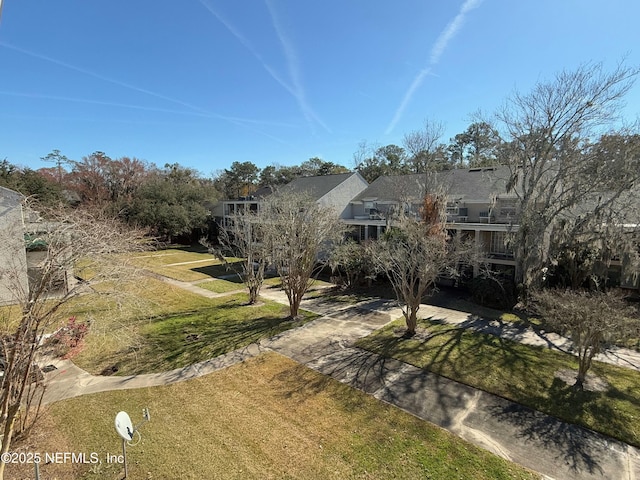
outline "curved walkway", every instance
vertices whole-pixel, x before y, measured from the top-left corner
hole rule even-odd
[[[401,316],[401,311],[390,301],[373,301],[344,306],[318,298],[303,300],[303,308],[319,313],[321,317],[300,327],[259,343],[198,364],[168,372],[124,377],[106,377],[92,376],[69,361],[55,361],[58,369],[46,375],[47,382],[46,403],[85,394],[110,390],[156,386],[191,379],[237,363],[268,350],[275,351],[424,419],[440,426],[496,454],[541,473],[544,478],[577,479],[640,480],[640,453],[638,449],[487,393],[422,370],[407,364],[352,347],[353,342]],[[425,305],[421,309],[421,314],[487,333],[497,334],[525,343],[540,342],[553,348],[567,349],[567,340],[538,332],[477,318],[463,312]],[[637,368],[640,363],[633,352],[623,351],[607,360]],[[167,280],[171,283],[208,297],[220,295],[187,283]],[[286,296],[280,291],[265,289],[261,295],[271,300],[286,303]]]

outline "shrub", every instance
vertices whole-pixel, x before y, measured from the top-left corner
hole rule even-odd
[[[88,333],[89,329],[89,322],[79,322],[75,316],[71,316],[68,320],[66,325],[61,328],[51,337],[50,342],[54,349],[55,355],[64,358],[70,358],[77,354],[82,347],[82,342]]]
[[[473,300],[480,305],[503,310],[508,310],[512,309],[516,302],[516,297],[513,282],[503,278],[497,277],[477,277],[471,283],[471,291]]]

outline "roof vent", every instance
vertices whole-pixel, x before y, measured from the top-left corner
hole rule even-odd
[[[469,169],[469,172],[479,172],[483,170],[480,168],[472,168],[474,169]]]

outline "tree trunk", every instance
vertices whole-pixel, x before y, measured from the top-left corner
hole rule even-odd
[[[13,433],[16,416],[19,409],[19,405],[11,405],[8,410],[2,441],[2,448],[0,452],[0,457],[3,454],[7,453],[10,447]],[[4,472],[6,464],[4,461],[0,461],[0,480],[4,480]]]
[[[590,368],[593,358],[599,349],[587,346],[579,349],[579,367],[577,376],[574,388],[578,390],[584,390],[584,382],[586,381],[586,377],[587,373]]]
[[[409,311],[405,315],[407,329],[403,337],[409,338],[415,336],[416,332],[417,322],[417,314],[418,308],[413,306],[408,308]]]
[[[301,296],[298,295],[294,293],[291,297],[290,306],[290,315],[292,319],[296,319],[298,316],[299,309],[301,301]]]
[[[249,299],[248,304],[251,305],[255,304],[257,301],[259,290],[260,289],[256,286],[249,286]]]

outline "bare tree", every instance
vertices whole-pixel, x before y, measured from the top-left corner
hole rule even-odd
[[[22,239],[22,245],[12,242],[2,242],[4,246],[11,245],[11,250],[3,255],[24,255],[25,248],[35,250],[29,253],[28,281],[23,281],[28,262],[16,262],[0,266],[0,275],[7,284],[12,297],[10,301],[20,309],[17,318],[6,318],[2,325],[1,342],[4,372],[0,381],[0,424],[3,431],[1,454],[9,450],[16,428],[16,419],[29,417],[28,407],[39,408],[39,399],[34,398],[34,383],[39,384],[41,375],[35,364],[43,344],[43,335],[54,327],[64,306],[73,298],[87,292],[97,292],[104,295],[121,291],[122,281],[132,278],[135,271],[119,253],[143,249],[146,243],[141,231],[133,230],[110,218],[98,217],[80,210],[46,212],[40,207],[40,218],[31,222],[14,222],[2,232],[3,237]],[[3,478],[5,463],[0,461],[0,478]],[[35,213],[26,206],[27,217],[35,217]]]
[[[313,281],[313,276],[327,261],[331,245],[342,240],[345,226],[339,221],[338,214],[333,209],[321,206],[308,196],[296,193],[278,194],[271,195],[262,205],[258,217],[260,219],[264,240],[269,249],[271,261],[280,276],[283,288],[289,300],[291,318],[297,318],[302,297]]]
[[[591,366],[594,357],[614,342],[637,337],[640,332],[640,321],[637,308],[633,308],[628,304],[616,293],[597,291],[592,292],[572,290],[546,290],[533,293],[534,305],[538,313],[542,315],[546,323],[563,334],[569,335],[574,345],[574,349],[578,357],[579,367],[574,388],[582,390],[587,373]]]
[[[418,221],[401,212],[393,221],[392,228],[388,229],[380,240],[370,244],[370,254],[380,271],[386,273],[402,309],[407,325],[406,338],[416,334],[417,316],[422,299],[435,287],[436,280],[443,275],[457,275],[459,264],[468,258],[472,249],[458,238],[448,236],[445,226],[446,222],[446,196],[437,194],[426,194],[422,211],[422,221]]]
[[[443,152],[439,150],[439,142],[444,132],[445,128],[443,123],[437,121],[425,120],[422,129],[412,131],[404,135],[403,140],[404,147],[409,154],[409,158],[407,163],[411,165],[411,170],[415,173],[423,173],[430,171],[441,170],[444,160],[444,156]]]
[[[537,84],[530,94],[515,93],[497,116],[504,127],[508,143],[503,150],[510,169],[509,190],[515,193],[519,201],[519,229],[514,234],[516,269],[515,278],[525,300],[527,290],[541,284],[542,268],[548,265],[552,233],[562,216],[581,205],[586,198],[590,198],[608,188],[610,201],[640,180],[640,169],[628,168],[633,162],[620,162],[614,177],[606,166],[608,160],[592,148],[591,141],[613,126],[618,117],[623,98],[633,84],[640,70],[619,64],[612,72],[604,72],[601,64],[588,64],[581,66],[574,71],[562,71],[552,81]],[[611,183],[612,178],[620,180]]]
[[[221,226],[218,238],[222,249],[215,248],[207,242],[200,242],[209,248],[209,252],[217,256],[223,263],[228,264],[223,251],[229,252],[233,256],[242,258],[242,279],[249,291],[249,304],[256,304],[264,279],[265,270],[269,262],[269,252],[263,239],[262,226],[257,212],[246,210],[229,217],[226,225]]]

